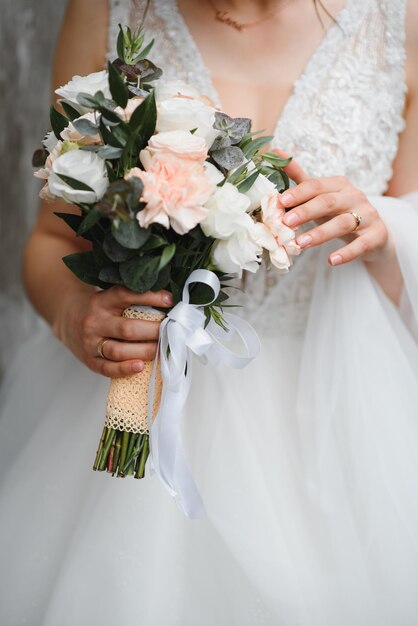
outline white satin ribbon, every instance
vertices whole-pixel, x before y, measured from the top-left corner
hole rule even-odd
[[[148,410],[148,421],[152,470],[156,473],[185,515],[191,518],[204,516],[204,507],[191,473],[185,454],[181,436],[181,416],[190,388],[192,376],[192,353],[198,356],[202,362],[214,365],[224,364],[237,369],[243,368],[252,361],[259,352],[260,342],[255,330],[245,321],[235,315],[223,314],[223,318],[228,326],[226,331],[212,320],[205,326],[204,306],[212,304],[218,297],[220,290],[219,278],[213,272],[201,269],[192,272],[185,284],[181,300],[168,314],[161,324],[158,349],[150,386]],[[213,292],[213,298],[207,302],[199,305],[190,304],[189,286],[193,283],[201,283],[209,286]],[[155,378],[159,356],[163,385],[162,395],[159,409],[153,424],[152,418]],[[235,333],[241,340],[246,352],[242,356],[227,348],[221,341],[230,339]]]

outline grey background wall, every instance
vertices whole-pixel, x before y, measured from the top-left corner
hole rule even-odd
[[[31,156],[48,127],[48,106],[50,95],[50,76],[55,42],[67,0],[0,0],[0,225],[0,371],[21,340],[30,332],[34,323],[29,306],[24,304],[22,287],[20,281],[21,253],[28,230],[35,217],[38,203],[37,194],[39,183],[32,175]]]

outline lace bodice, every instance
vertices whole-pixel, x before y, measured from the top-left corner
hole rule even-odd
[[[399,134],[404,126],[403,112],[406,92],[405,73],[405,12],[407,0],[347,0],[346,6],[340,13],[336,24],[332,25],[296,83],[276,125],[274,144],[295,157],[308,174],[314,177],[344,175],[356,186],[371,195],[384,194],[392,174],[392,163],[397,151]],[[247,300],[245,309],[247,317],[254,318],[259,329],[267,332],[271,326],[283,325],[287,331],[301,332],[305,325],[317,264],[318,250],[307,250],[298,259],[288,275],[279,275],[273,270],[264,270],[248,278],[246,286]],[[175,76],[193,84],[221,108],[220,100],[195,42],[174,0],[152,0],[145,23],[148,35],[154,37],[153,59],[163,68],[166,76]],[[109,35],[109,50],[114,54],[119,23],[136,24],[143,14],[144,0],[110,0],[111,12]]]

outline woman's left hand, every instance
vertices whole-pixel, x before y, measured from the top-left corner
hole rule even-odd
[[[395,252],[394,246],[386,227],[375,208],[369,202],[363,192],[357,189],[344,177],[334,177],[315,179],[309,179],[297,163],[293,161],[286,169],[289,176],[298,184],[282,194],[281,201],[288,211],[283,219],[284,223],[293,229],[311,221],[317,221],[318,225],[297,237],[296,241],[302,249],[317,246],[333,239],[343,239],[348,244],[338,249],[329,256],[329,263],[334,266],[344,264],[359,258],[367,262],[380,262],[392,257]],[[361,223],[356,230],[357,220],[352,211],[361,218]]]

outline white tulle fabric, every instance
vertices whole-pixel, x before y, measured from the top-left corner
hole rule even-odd
[[[311,175],[344,173],[367,192],[393,234],[405,283],[401,306],[398,310],[375,284],[360,261],[332,270],[325,261],[332,246],[303,253],[290,274],[277,282],[269,275],[249,283],[251,312],[262,338],[262,354],[245,370],[211,369],[195,363],[193,386],[183,424],[186,450],[209,517],[192,522],[183,516],[157,480],[117,480],[90,470],[102,425],[108,382],[87,371],[45,329],[28,343],[10,368],[1,398],[0,443],[0,550],[5,577],[0,588],[0,623],[9,626],[28,624],[35,626],[134,626],[417,626],[418,539],[418,350],[416,341],[418,324],[418,245],[418,193],[397,199],[380,196],[386,187],[397,146],[405,88],[403,73],[404,0],[349,0],[338,27],[333,27],[297,84],[281,118],[277,142],[294,152]],[[147,25],[159,37],[165,29],[160,62],[192,79],[190,36],[172,0],[152,2]],[[116,20],[131,7],[114,2]],[[206,71],[198,75],[201,89],[211,79]],[[185,54],[174,53],[173,33]],[[346,102],[345,115],[340,115],[341,98]],[[305,103],[315,96],[315,107]],[[142,8],[135,4],[132,17]],[[316,85],[316,71],[323,77]]]

